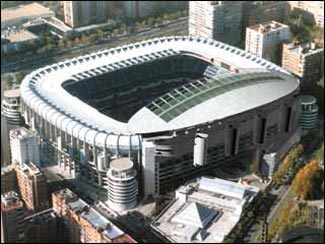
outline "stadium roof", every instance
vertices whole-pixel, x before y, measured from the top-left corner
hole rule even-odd
[[[55,64],[39,69],[26,76],[21,85],[21,97],[24,103],[54,125],[70,134],[78,135],[79,139],[92,144],[97,141],[97,145],[105,145],[109,146],[119,144],[119,148],[132,145],[136,147],[141,139],[132,135],[138,134],[178,129],[224,118],[274,101],[295,91],[299,85],[298,81],[285,70],[263,59],[239,49],[210,39],[195,37],[176,36],[157,38],[94,53]],[[236,68],[240,74],[233,73],[228,76],[224,73],[218,73],[216,77],[212,77],[207,80],[200,80],[187,85],[184,89],[179,88],[158,98],[157,102],[163,102],[165,96],[171,96],[162,109],[149,105],[138,111],[126,124],[105,115],[66,91],[62,86],[65,81],[77,82],[84,77],[91,77],[118,69],[158,58],[182,53],[195,56],[210,62],[214,59]],[[261,81],[267,77],[272,77],[272,79]],[[111,138],[107,139],[108,133]],[[255,73],[250,75],[245,73]],[[218,76],[226,75],[222,78]]]

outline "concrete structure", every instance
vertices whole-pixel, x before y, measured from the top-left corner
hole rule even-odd
[[[4,116],[2,112],[1,113],[1,167],[6,167],[4,166],[10,165],[11,161],[10,156],[10,151],[9,136],[9,132],[8,128],[7,121],[6,117]]]
[[[1,243],[14,243],[23,241],[24,233],[24,224],[25,210],[22,202],[19,197],[17,193],[13,191],[1,195]]]
[[[151,226],[171,242],[176,243],[221,243],[226,235],[232,230],[260,190],[256,187],[241,185],[241,184],[215,178],[203,177],[196,182],[192,182],[177,189],[176,193],[176,197],[157,218],[153,222]]]
[[[32,163],[25,163],[21,165],[13,164],[17,174],[18,184],[20,191],[22,199],[25,203],[27,210],[35,212],[41,211],[45,209],[49,208],[49,205],[47,189],[47,181],[46,177],[42,171],[38,167]]]
[[[36,164],[36,165],[40,165],[40,154],[39,147],[38,138],[35,132],[22,127],[14,129],[13,128],[10,132],[10,142],[11,158],[13,163],[16,163],[21,165],[30,161]]]
[[[2,101],[1,112],[6,118],[8,124],[18,126],[16,125],[21,125],[24,123],[23,122],[20,110],[20,92],[19,88],[14,90],[8,90],[4,91],[4,96]]]
[[[1,167],[1,194],[8,193],[6,192],[13,191],[17,191],[18,189],[16,173],[12,166],[10,165],[8,165],[4,167]]]
[[[124,9],[125,13],[127,17],[132,19],[137,18],[141,18],[150,16],[154,13],[156,5],[157,5],[157,1],[123,1]]]
[[[24,219],[25,224],[24,239],[26,243],[63,243],[64,241],[63,224],[58,221],[58,217],[52,208],[29,216]]]
[[[1,29],[7,28],[7,27],[20,25],[31,20],[39,18],[47,18],[55,16],[55,13],[49,9],[38,3],[30,3],[32,4],[28,4],[17,6],[19,7],[6,8],[1,10]]]
[[[302,133],[306,133],[310,130],[316,129],[318,124],[318,111],[319,109],[316,103],[317,101],[315,97],[308,95],[303,95],[305,96],[300,96],[301,109],[300,122]]]
[[[214,171],[226,164],[254,162],[260,168],[264,152],[273,142],[287,139],[294,133],[299,132],[299,104],[296,96],[299,91],[299,81],[284,69],[254,55],[211,39],[192,37],[174,36],[154,39],[98,52],[39,69],[26,76],[21,85],[22,101],[22,108],[27,123],[33,130],[37,131],[42,139],[42,150],[53,148],[47,156],[64,170],[92,186],[96,186],[95,192],[101,191],[102,200],[107,201],[109,163],[113,158],[128,157],[133,162],[136,170],[140,196],[157,195],[173,190],[185,181]],[[193,165],[194,143],[198,133],[208,134],[207,144],[206,163],[198,167]]]
[[[119,239],[123,240],[127,243],[135,243],[135,241],[98,212],[87,204],[74,193],[67,188],[62,190],[52,193],[52,198],[53,208],[56,214],[61,218],[63,218],[69,231],[69,238],[70,242],[77,243],[81,242],[84,243],[104,243],[111,242],[115,243]]]
[[[25,50],[31,47],[36,47],[41,41],[39,37],[31,32],[25,29],[21,29],[11,28],[1,33],[1,53],[6,54],[24,51]]]
[[[131,208],[135,206],[137,202],[138,188],[138,183],[136,179],[137,173],[131,160],[127,158],[120,158],[112,161],[109,168],[108,173],[108,206],[112,209],[118,211],[122,211]]]
[[[75,28],[92,24],[104,22],[107,20],[107,1],[63,1],[64,7],[64,15],[65,23],[73,28]]]
[[[291,41],[291,35],[289,26],[273,21],[272,21],[261,24],[254,25],[246,28],[246,37],[245,50],[249,52],[258,55],[256,56],[262,57],[274,63],[280,63],[281,51],[281,44],[286,41]]]
[[[239,43],[241,39],[242,29],[242,1],[189,1],[189,35],[215,39],[215,40],[223,42],[228,44],[235,45]]]
[[[293,42],[288,44],[283,44],[282,53],[282,67],[287,70],[296,75],[300,79],[301,83],[301,87],[303,90],[307,90],[316,86],[318,81],[320,80],[323,75],[324,71],[324,46],[319,46],[315,43],[310,43],[303,45],[295,45]]]
[[[310,17],[315,23],[317,25],[323,28],[324,28],[324,1],[289,1],[290,5],[292,9],[298,9],[306,13],[306,17]]]

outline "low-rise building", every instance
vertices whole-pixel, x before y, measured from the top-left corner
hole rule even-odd
[[[153,222],[152,227],[170,241],[180,243],[218,243],[222,242],[224,238],[235,226],[247,209],[247,208],[259,191],[258,188],[215,178],[202,177],[198,180],[181,187],[176,190],[176,197],[171,203]]]
[[[62,243],[68,240],[65,240],[65,228],[63,228],[63,224],[59,221],[58,217],[52,208],[29,216],[24,219],[25,225],[24,238],[26,243]]]
[[[300,121],[300,125],[302,133],[305,134],[310,130],[313,130],[317,128],[318,122],[318,111],[319,109],[316,103],[317,101],[315,97],[308,95],[303,95],[305,96],[300,96],[301,110]]]
[[[122,239],[127,243],[136,243],[130,236],[126,234],[105,217],[89,205],[70,190],[68,188],[52,193],[52,198],[53,208],[57,215],[63,219],[69,231],[69,242],[96,243],[101,243],[116,242]]]
[[[1,11],[1,29],[16,25],[20,25],[31,20],[39,18],[47,18],[55,16],[55,13],[51,10],[38,3],[34,2],[35,3],[20,5],[16,7],[15,7],[3,9]]]

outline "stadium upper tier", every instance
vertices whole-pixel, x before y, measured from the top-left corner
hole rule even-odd
[[[292,93],[299,85],[298,81],[283,69],[265,60],[237,48],[207,38],[176,36],[157,38],[94,53],[55,64],[36,70],[25,77],[21,86],[21,96],[23,103],[57,128],[92,144],[97,140],[99,145],[121,145],[138,147],[141,140],[138,134],[162,131],[175,130],[220,119],[265,105]],[[111,136],[110,142],[107,141],[107,135]]]

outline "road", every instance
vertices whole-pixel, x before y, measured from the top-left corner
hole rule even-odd
[[[5,73],[20,70],[33,70],[51,63],[59,62],[72,57],[73,56],[82,55],[82,53],[87,52],[93,52],[108,48],[114,46],[119,45],[121,41],[136,39],[145,36],[153,38],[159,36],[163,32],[182,32],[187,33],[188,19],[186,16],[177,20],[169,23],[149,30],[140,31],[129,35],[126,35],[110,39],[103,40],[96,43],[89,44],[68,50],[57,52],[52,56],[48,57],[40,57],[24,60],[18,62],[8,63],[1,65],[1,73]]]

